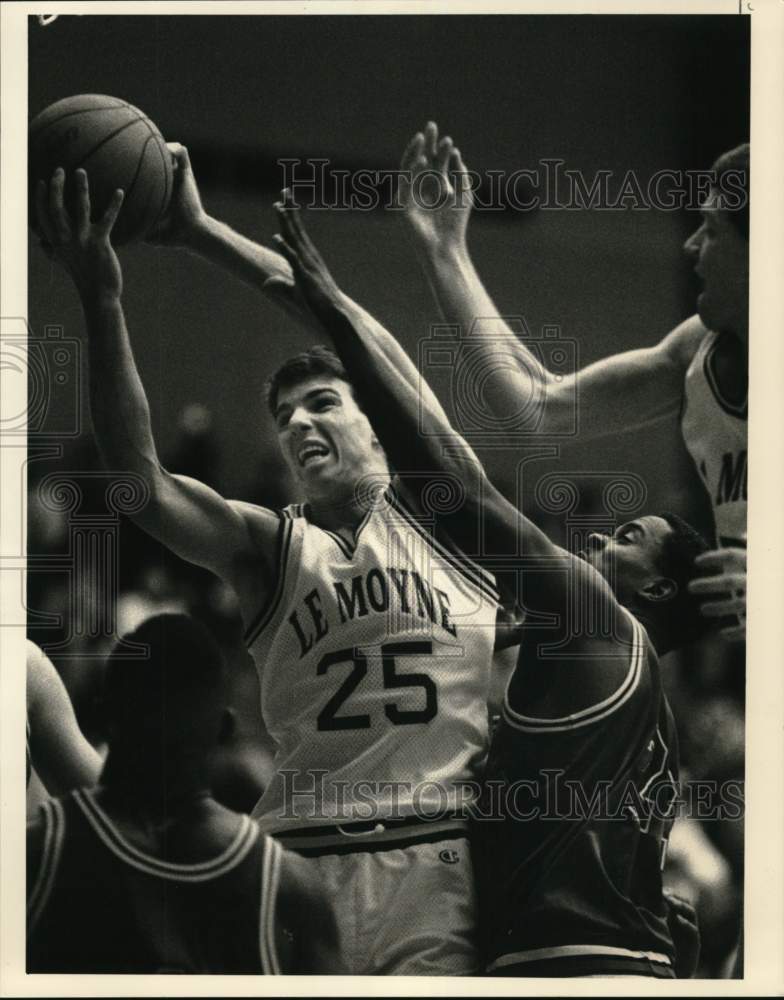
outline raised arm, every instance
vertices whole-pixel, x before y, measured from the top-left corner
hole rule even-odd
[[[474,543],[477,522],[481,517],[489,552],[523,553],[537,606],[548,610],[565,606],[568,596],[568,573],[577,585],[597,589],[614,603],[614,598],[601,577],[588,565],[554,544],[544,533],[495,489],[475,456],[439,410],[430,408],[407,379],[402,376],[379,343],[378,324],[368,325],[346,304],[344,297],[303,228],[298,209],[280,203],[276,206],[283,234],[275,239],[291,264],[299,287],[315,317],[330,337],[350,377],[357,396],[393,466],[437,480],[445,473],[462,482],[466,498],[460,508],[443,514],[443,527],[460,548]],[[514,601],[518,595],[514,581],[498,579],[504,599]]]
[[[576,397],[579,435],[585,439],[618,433],[618,427],[631,430],[678,412],[681,404],[685,371],[705,331],[697,316],[686,321],[653,347],[620,353],[590,365],[581,371],[556,378],[516,334],[497,308],[478,275],[468,250],[467,231],[475,181],[449,137],[439,139],[437,126],[431,122],[408,145],[403,158],[400,198],[418,256],[445,321],[458,325],[466,337],[471,336],[472,350],[484,351],[495,375],[485,386],[485,398],[490,409],[501,419],[520,412],[535,386],[541,396],[540,422],[519,428],[554,434],[572,432]]]
[[[283,234],[278,243],[291,264],[304,297],[333,342],[362,405],[393,466],[419,472],[420,481],[439,481],[445,473],[462,483],[464,499],[460,506],[438,516],[445,530],[461,550],[475,543],[477,524],[481,523],[487,551],[507,555],[509,571],[495,574],[503,604],[514,606],[522,596],[523,611],[545,614],[538,627],[521,626],[519,662],[510,679],[508,699],[517,709],[531,715],[566,715],[608,699],[627,676],[634,628],[604,577],[588,563],[557,546],[537,526],[492,487],[476,457],[440,413],[430,409],[407,380],[401,377],[377,342],[376,332],[345,307],[341,293],[305,232],[296,209],[277,206]],[[548,621],[558,648],[557,655],[541,659],[538,646],[549,638],[541,629]],[[610,635],[586,626],[586,615],[596,621],[613,621]]]
[[[169,143],[175,170],[175,186],[170,210],[150,239],[153,243],[181,247],[220,267],[260,292],[317,336],[321,336],[322,330],[304,301],[296,285],[289,262],[281,254],[246,237],[211,215],[204,209],[186,146],[178,143]],[[405,377],[414,385],[418,385],[418,374],[415,366],[401,345],[394,338],[380,338],[380,342]],[[363,323],[378,326],[379,333],[384,329],[360,306],[345,295],[345,307],[353,311]],[[440,410],[440,405],[428,386],[425,390],[430,405]]]
[[[307,326],[313,329],[313,320],[295,287],[290,267],[285,259],[271,249],[256,243],[208,213],[204,208],[187,148],[179,143],[168,143],[174,170],[174,187],[170,207],[159,225],[147,239],[149,243],[185,249],[226,270],[245,283],[264,293],[274,302]]]
[[[121,300],[123,283],[120,265],[109,238],[122,203],[122,192],[118,190],[100,220],[92,223],[88,181],[85,171],[76,171],[77,201],[75,217],[71,220],[63,204],[64,173],[58,169],[48,187],[42,180],[37,189],[38,222],[45,245],[69,270],[80,296],[87,328],[90,366],[89,381],[90,408],[96,437],[106,467],[119,474],[132,472],[146,483],[150,499],[134,517],[141,527],[184,559],[205,567],[233,585],[243,564],[256,560],[265,565],[265,538],[269,535],[269,553],[273,552],[277,520],[272,514],[255,514],[252,528],[241,506],[230,503],[199,481],[167,472],[159,461],[152,433],[149,407],[132,353]]]

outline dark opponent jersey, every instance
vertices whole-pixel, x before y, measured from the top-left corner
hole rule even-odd
[[[536,719],[517,712],[506,697],[488,759],[483,815],[503,817],[479,819],[474,831],[486,968],[493,975],[558,976],[609,974],[673,976],[674,948],[668,931],[661,877],[666,842],[673,821],[677,794],[677,742],[673,718],[661,688],[657,659],[642,627],[635,621],[633,646],[627,675],[614,694],[594,706],[564,718]]]
[[[274,914],[282,850],[272,839],[262,836],[253,820],[243,817],[235,837],[216,857],[196,864],[173,864],[144,852],[126,840],[90,791],[81,790],[61,799],[48,800],[42,807],[45,826],[42,859],[37,871],[28,871],[27,900],[27,972],[32,973],[280,973],[274,938]]]

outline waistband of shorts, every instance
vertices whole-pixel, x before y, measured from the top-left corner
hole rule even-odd
[[[657,978],[675,978],[675,974],[668,956],[661,953],[628,949],[614,946],[590,945],[563,945],[504,954],[497,958],[487,966],[486,974],[497,977],[509,976],[520,977],[564,977],[630,975]]]
[[[454,818],[438,818],[430,819],[417,816],[403,818],[385,819],[365,821],[352,821],[342,824],[300,828],[276,832],[272,835],[285,847],[305,856],[367,852],[395,849],[421,843],[434,843],[456,839],[469,838],[469,825],[466,820]]]

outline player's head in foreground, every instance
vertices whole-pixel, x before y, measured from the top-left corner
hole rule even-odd
[[[694,262],[694,269],[704,286],[697,300],[697,308],[701,319],[708,328],[719,333],[732,333],[746,341],[748,334],[749,205],[750,188],[749,173],[750,146],[743,144],[721,155],[712,166],[715,181],[700,209],[701,224],[685,243],[684,249]]]
[[[688,592],[688,584],[695,573],[695,557],[708,549],[708,544],[700,534],[676,514],[644,516],[621,525],[610,535],[595,533],[588,536],[587,547],[577,554],[600,572],[612,588],[617,599],[645,625],[657,650],[663,653],[697,639],[703,630],[707,620],[699,612],[699,602]]]
[[[308,500],[316,503],[341,505],[352,500],[358,485],[368,477],[389,477],[389,469],[385,454],[366,416],[358,404],[344,367],[336,355],[326,347],[317,346],[287,360],[269,380],[267,394],[269,408],[276,422],[279,442],[285,459],[295,478],[302,486]]]
[[[232,717],[226,703],[226,670],[221,650],[206,627],[184,614],[160,614],[149,619],[124,638],[125,642],[147,646],[147,658],[128,658],[127,647],[116,646],[108,658],[104,684],[104,709],[108,727],[109,753],[102,777],[102,785],[121,788],[124,794],[156,804],[171,803],[209,789],[209,768],[217,743],[231,732]]]

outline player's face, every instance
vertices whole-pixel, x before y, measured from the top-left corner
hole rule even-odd
[[[673,529],[662,517],[646,516],[621,525],[610,535],[595,533],[588,537],[586,549],[577,554],[602,574],[612,588],[619,602],[627,606],[634,606],[639,595],[662,577],[659,569],[662,550],[665,540]]]
[[[719,210],[715,192],[707,198],[701,209],[702,223],[686,242],[683,248],[694,262],[694,269],[704,286],[697,300],[697,308],[701,319],[708,328],[720,333],[729,332],[745,338],[748,324],[748,242],[731,221],[727,213]]]
[[[302,485],[308,500],[335,499],[348,493],[363,476],[387,468],[384,454],[367,418],[358,406],[348,383],[335,376],[314,376],[279,392],[275,416],[280,444],[285,458],[294,476]]]

